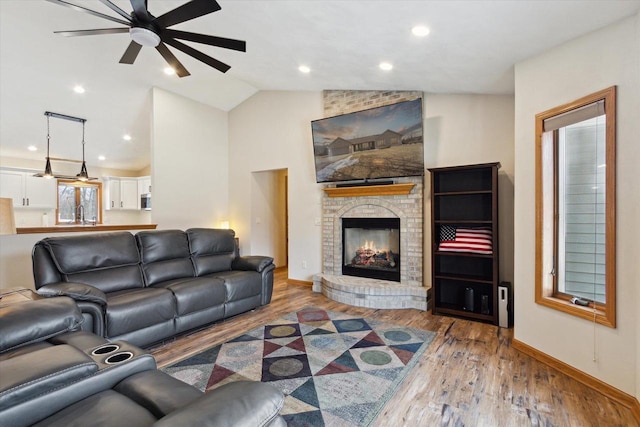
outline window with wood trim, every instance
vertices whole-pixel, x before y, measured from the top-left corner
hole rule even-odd
[[[612,327],[616,325],[615,248],[615,170],[616,88],[612,87],[536,115],[536,302],[564,312]]]
[[[88,224],[102,224],[101,208],[102,192],[101,183],[97,182],[86,182],[58,179],[57,192],[58,206],[56,218],[56,224],[75,224],[79,225]]]

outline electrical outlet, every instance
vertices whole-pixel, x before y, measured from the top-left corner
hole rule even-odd
[[[302,267],[303,269],[307,269],[307,262],[308,261],[304,260],[302,262]]]
[[[316,226],[320,226],[321,224],[321,218],[317,217],[314,220],[314,225]]]

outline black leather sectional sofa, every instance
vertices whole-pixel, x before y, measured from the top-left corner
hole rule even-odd
[[[85,321],[82,328],[110,340],[125,340],[143,348],[178,334],[270,303],[273,287],[273,258],[260,256],[239,256],[233,230],[208,229],[198,228],[186,230],[163,230],[143,231],[135,234],[120,232],[45,238],[36,244],[33,251],[33,266],[35,286],[39,294],[47,297],[68,296],[75,300],[82,311]]]
[[[287,425],[279,414],[284,401],[283,393],[268,384],[242,381],[229,383],[205,394],[193,387],[157,370],[154,358],[139,347],[123,341],[109,342],[105,339],[89,332],[78,330],[84,319],[75,302],[65,296],[24,302],[0,308],[0,426],[100,427],[185,426],[249,426],[282,427]]]

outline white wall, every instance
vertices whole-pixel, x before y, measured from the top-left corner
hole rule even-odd
[[[639,345],[640,331],[638,278],[640,274],[638,258],[640,254],[640,195],[637,170],[640,163],[640,147],[638,143],[640,110],[640,41],[638,37],[638,15],[581,37],[516,65],[515,140],[515,154],[517,174],[515,204],[515,285],[517,289],[515,305],[515,338],[537,349],[626,392],[636,396],[640,395],[638,375],[640,368]],[[535,275],[535,135],[534,122],[535,114],[574,100],[613,85],[618,85],[617,116],[617,289],[617,329],[608,328],[534,303]],[[592,360],[595,351],[596,361]]]
[[[323,117],[322,98],[320,92],[260,92],[230,112],[229,120],[230,156],[230,215],[233,227],[239,234],[253,236],[257,226],[252,218],[251,172],[285,168],[289,168],[289,277],[300,280],[311,280],[311,275],[322,271],[321,258],[321,229],[313,221],[321,216],[321,185],[316,184],[311,140],[310,121]],[[427,167],[445,166],[500,161],[502,165],[500,182],[501,250],[501,279],[512,281],[513,249],[513,96],[443,95],[426,95],[425,100],[425,163]],[[242,251],[245,255],[254,252],[250,242],[241,238]],[[430,203],[425,196],[425,225],[430,219]],[[425,263],[429,263],[429,244],[425,243]],[[425,272],[425,283],[430,283],[428,265]],[[307,262],[308,268],[302,269],[303,260]],[[430,233],[429,227],[425,227],[425,233]]]
[[[499,181],[499,280],[513,282],[513,204],[514,182],[514,96],[468,95],[443,95],[427,94],[425,98],[424,146],[425,168],[430,168],[485,163],[500,162]],[[430,283],[431,266],[430,251],[431,231],[430,225],[431,217],[430,177],[427,170],[425,177],[425,219],[424,240],[425,268],[424,272],[425,282]]]
[[[310,281],[312,275],[321,272],[321,228],[314,225],[314,218],[321,217],[321,186],[315,182],[310,121],[322,117],[322,98],[320,92],[278,92],[266,91],[257,93],[229,113],[229,203],[231,227],[235,229],[240,237],[242,255],[271,255],[258,253],[252,246],[251,241],[241,236],[252,236],[258,226],[251,218],[253,206],[257,201],[252,193],[252,173],[280,169],[288,169],[289,193],[289,278]],[[307,269],[302,268],[302,261],[307,261]]]
[[[228,193],[229,195],[227,113],[223,111],[159,89],[153,88],[152,142],[151,147],[152,163],[153,197],[152,221],[158,224],[158,229],[185,229],[193,227],[220,227],[220,222],[228,219]]]

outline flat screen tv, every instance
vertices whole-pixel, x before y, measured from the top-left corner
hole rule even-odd
[[[424,175],[422,98],[347,114],[312,121],[312,130],[316,175],[316,182],[321,183],[347,181],[360,182],[388,178],[411,176],[419,176]]]

